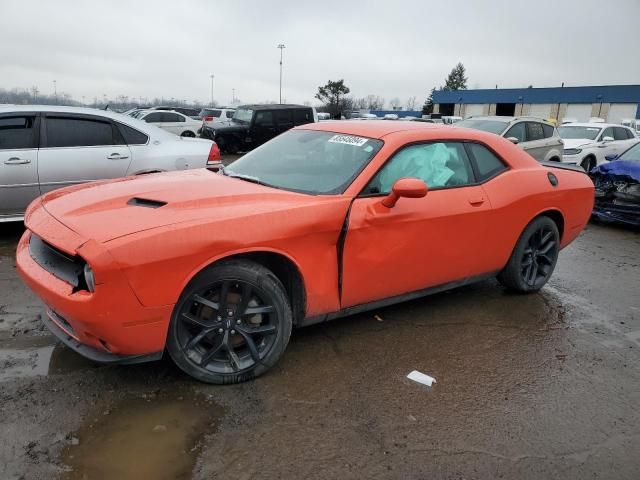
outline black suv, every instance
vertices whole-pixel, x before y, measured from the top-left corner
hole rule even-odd
[[[316,122],[313,108],[299,105],[274,104],[276,105],[245,105],[238,107],[229,123],[212,126],[203,126],[200,137],[215,141],[223,153],[236,153],[240,151],[248,151],[262,144],[281,133],[295,126]]]

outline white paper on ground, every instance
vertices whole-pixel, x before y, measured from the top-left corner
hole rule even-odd
[[[407,378],[417,382],[431,387],[433,383],[436,383],[436,379],[428,375],[422,373],[418,371],[414,370],[407,375]]]

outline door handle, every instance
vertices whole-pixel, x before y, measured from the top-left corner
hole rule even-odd
[[[31,163],[31,159],[22,159],[18,157],[12,157],[4,161],[4,164],[11,165],[22,164],[26,164]]]
[[[127,156],[121,155],[118,153],[113,153],[106,158],[112,160],[126,159],[129,157]]]
[[[468,200],[471,205],[475,206],[483,204],[485,200],[483,195],[476,195],[478,196],[470,197]]]

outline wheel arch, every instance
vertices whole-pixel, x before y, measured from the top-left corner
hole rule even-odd
[[[565,226],[565,220],[564,216],[560,210],[551,208],[538,212],[525,226],[522,231],[532,222],[537,218],[542,216],[546,216],[550,218],[556,225],[558,229],[559,233],[560,241],[562,242]]]
[[[261,265],[270,270],[278,279],[282,284],[291,303],[294,324],[298,323],[305,317],[306,311],[306,289],[303,275],[299,266],[290,256],[280,251],[268,248],[255,248],[253,249],[234,252],[230,252],[210,260],[193,270],[185,281],[180,292],[192,281],[194,277],[204,270],[215,265],[225,261],[243,259],[252,261]]]

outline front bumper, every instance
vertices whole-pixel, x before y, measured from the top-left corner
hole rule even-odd
[[[43,322],[52,334],[68,347],[77,353],[95,362],[111,364],[129,364],[142,363],[150,361],[160,360],[163,354],[162,350],[156,353],[132,355],[118,355],[94,348],[80,342],[65,329],[69,324],[53,311],[48,309],[42,318]]]
[[[44,322],[55,335],[77,352],[94,360],[101,361],[128,363],[159,358],[164,349],[172,306],[146,307],[140,303],[127,281],[108,252],[95,242],[77,243],[81,246],[64,243],[61,239],[77,235],[58,222],[42,222],[35,226],[38,236],[67,252],[78,254],[90,263],[96,272],[97,283],[95,292],[80,290],[49,272],[33,259],[29,250],[29,241],[33,234],[31,230],[26,230],[18,245],[16,259],[18,272],[27,286],[46,304],[48,318]],[[27,228],[34,227],[27,222]],[[42,225],[48,227],[43,232]]]
[[[598,219],[609,222],[617,222],[635,226],[640,226],[640,206],[615,205],[615,204],[608,202],[596,201],[594,207],[592,214]]]

